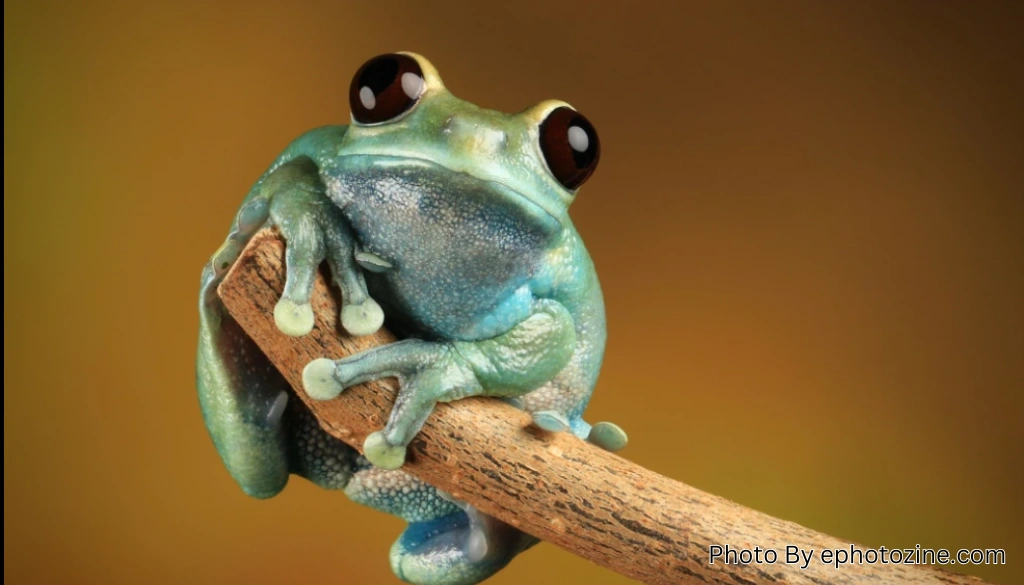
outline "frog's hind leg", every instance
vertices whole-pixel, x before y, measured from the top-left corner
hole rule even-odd
[[[364,453],[376,466],[387,469],[399,469],[404,463],[408,444],[419,431],[437,402],[449,402],[476,395],[511,397],[528,393],[556,375],[571,359],[575,336],[571,315],[563,305],[549,300],[537,300],[534,304],[531,315],[506,332],[493,338],[477,341],[442,342],[408,339],[376,347],[336,361],[323,358],[309,363],[303,371],[303,382],[308,396],[318,400],[330,400],[350,386],[366,381],[395,376],[400,382],[399,393],[385,428],[369,435],[364,443]]]
[[[197,362],[197,387],[204,420],[216,448],[230,474],[248,495],[259,498],[269,498],[281,491],[288,481],[287,447],[285,432],[280,420],[289,400],[289,386],[258,348],[224,309],[213,291],[213,269],[209,267],[204,273],[204,283],[200,301],[200,327]]]
[[[291,394],[292,399],[289,403],[283,421],[287,434],[287,454],[290,472],[306,479],[323,489],[332,490],[342,490],[347,486],[355,471],[358,452],[353,448],[325,431],[315,416],[299,398]]]
[[[260,498],[271,497],[283,489],[288,479],[285,434],[280,422],[288,400],[289,386],[225,309],[216,293],[216,288],[247,242],[269,216],[267,202],[249,198],[240,209],[227,239],[203,269],[199,294],[200,322],[196,369],[198,394],[204,420],[215,446],[230,474],[249,495]]]
[[[417,585],[472,585],[489,577],[505,566],[518,554],[536,543],[535,539],[504,523],[481,513],[467,504],[458,502],[403,471],[377,469],[360,456],[356,466],[357,470],[345,490],[353,501],[402,518],[410,524],[391,548],[390,561],[393,572],[403,581]]]
[[[280,492],[286,485],[290,474],[297,474],[326,489],[344,489],[353,474],[357,451],[324,431],[313,415],[291,389],[289,384],[217,300],[202,306],[197,377],[200,401],[205,421],[216,448],[231,475],[248,495],[259,498],[269,498]]]

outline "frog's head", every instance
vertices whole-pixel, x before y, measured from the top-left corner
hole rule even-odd
[[[588,120],[564,101],[547,100],[514,115],[487,110],[453,96],[444,86],[434,66],[422,56],[411,53],[396,53],[372,58],[355,73],[350,90],[351,124],[337,154],[340,165],[349,157],[402,171],[428,166],[437,171],[451,174],[456,183],[465,184],[467,180],[505,202],[522,208],[539,219],[563,223],[580,186],[590,177],[598,162],[600,149],[597,134]]]

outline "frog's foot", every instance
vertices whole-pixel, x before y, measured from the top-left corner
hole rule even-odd
[[[280,166],[264,179],[253,201],[269,202],[269,225],[277,227],[286,242],[286,282],[282,296],[274,310],[275,323],[280,331],[291,336],[307,335],[314,327],[314,316],[310,300],[319,265],[326,260],[330,266],[334,281],[342,293],[341,325],[352,335],[367,335],[379,330],[385,318],[380,307],[368,294],[363,274],[356,261],[355,239],[340,209],[330,201],[316,165],[310,158],[302,156]]]
[[[611,422],[598,422],[590,430],[587,441],[607,451],[616,452],[626,447],[628,443],[628,437],[623,429]]]
[[[535,538],[529,536],[501,521],[484,514],[467,504],[455,502],[461,510],[445,517],[430,521],[411,524],[392,547],[390,557],[392,569],[397,576],[404,581],[418,585],[473,585],[491,576],[509,563],[511,559],[537,542]]]

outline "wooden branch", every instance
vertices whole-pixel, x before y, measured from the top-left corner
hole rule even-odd
[[[849,543],[755,511],[664,477],[563,433],[552,435],[530,429],[528,415],[496,399],[473,398],[439,405],[409,449],[409,460],[403,470],[526,532],[623,575],[651,585],[722,583],[752,585],[805,584],[980,584],[981,580],[929,567],[882,563],[834,566],[821,561],[821,550],[850,551]],[[367,338],[353,339],[340,332],[337,293],[320,275],[312,299],[317,327],[306,337],[292,339],[278,332],[271,314],[285,283],[284,244],[274,232],[265,230],[255,236],[220,286],[219,293],[229,311],[281,371],[329,433],[360,450],[366,435],[383,427],[393,405],[397,383],[390,379],[351,388],[332,401],[314,402],[305,395],[300,376],[306,364],[319,357],[339,358],[395,339],[386,330]],[[710,562],[715,545],[737,549],[775,550],[778,559],[772,564],[762,551],[762,562],[728,563],[723,557]],[[804,562],[786,564],[786,546],[814,551],[814,557],[803,569]]]

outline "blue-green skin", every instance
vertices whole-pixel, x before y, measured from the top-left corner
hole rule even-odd
[[[576,195],[551,177],[538,144],[538,126],[551,109],[568,104],[551,100],[515,115],[481,109],[448,93],[430,62],[413,53],[424,73],[422,94],[412,109],[383,124],[324,127],[302,135],[279,156],[244,200],[228,238],[202,272],[197,383],[204,420],[227,469],[248,495],[270,498],[283,489],[290,474],[300,475],[325,488],[343,490],[355,501],[403,518],[410,524],[391,549],[391,566],[399,579],[423,585],[469,585],[489,577],[537,540],[444,494],[400,470],[407,446],[437,403],[474,395],[499,396],[532,413],[535,425],[549,431],[568,431],[613,451],[626,445],[625,434],[610,422],[591,426],[582,417],[598,377],[606,339],[603,299],[594,266],[566,212]],[[364,456],[321,430],[311,414],[224,309],[214,290],[253,233],[264,226],[276,226],[286,239],[288,281],[274,316],[281,332],[302,336],[313,327],[308,298],[317,266],[326,259],[343,296],[342,327],[355,336],[374,333],[387,315],[388,327],[405,339],[340,360],[316,359],[303,372],[308,395],[327,400],[356,383],[395,375],[400,380],[400,397],[385,429],[367,438]]]

